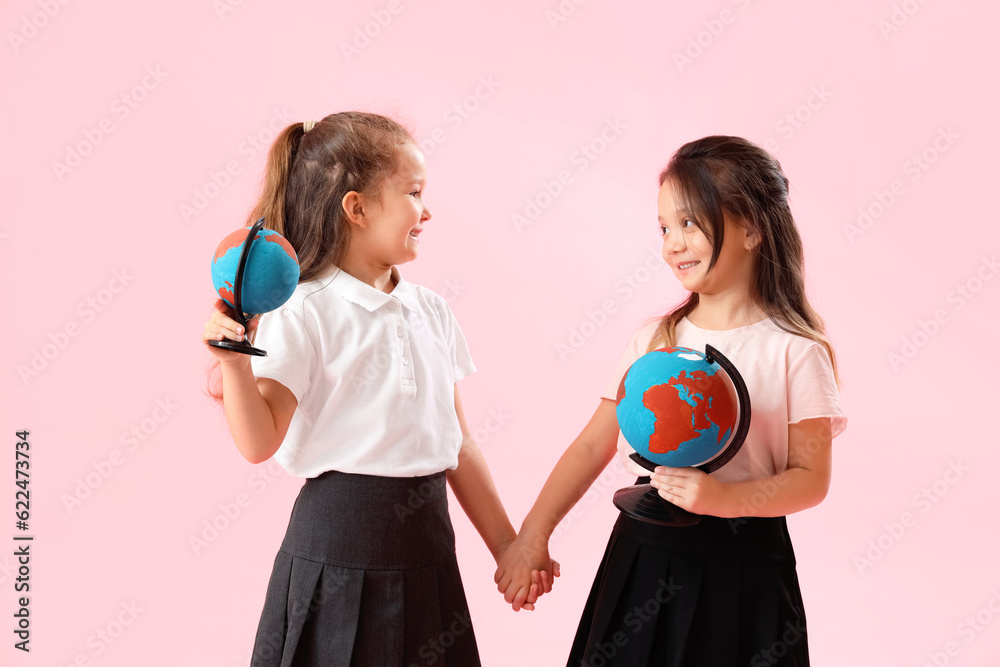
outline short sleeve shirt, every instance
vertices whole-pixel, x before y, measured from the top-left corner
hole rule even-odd
[[[684,318],[677,324],[675,346],[689,348],[704,352],[706,343],[712,345],[732,362],[746,383],[751,403],[751,422],[746,439],[737,456],[712,475],[723,482],[748,481],[770,477],[786,470],[788,461],[788,425],[810,418],[830,418],[833,437],[845,430],[847,420],[841,412],[837,387],[830,358],[824,346],[810,339],[784,331],[769,319],[747,326],[723,331],[700,329]],[[649,323],[635,333],[607,384],[601,397],[616,401],[621,379],[632,363],[645,354],[659,324],[658,320]],[[646,476],[648,472],[628,458],[634,451],[619,432],[618,450],[626,469],[638,476]]]
[[[298,404],[285,438],[274,457],[291,475],[312,478],[328,470],[393,477],[421,476],[456,467],[462,436],[455,409],[455,383],[475,371],[465,338],[445,299],[428,289],[402,280],[394,266],[393,275],[399,281],[391,293],[385,293],[340,270],[323,279],[299,284],[288,303],[262,317],[254,344],[267,351],[267,356],[252,358],[254,376],[274,379],[295,394]]]

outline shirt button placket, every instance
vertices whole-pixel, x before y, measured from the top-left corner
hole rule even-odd
[[[411,362],[412,358],[408,336],[406,331],[402,308],[398,308],[394,300],[389,302],[388,306],[390,310],[394,312],[397,323],[396,331],[397,337],[400,341],[401,358],[400,379],[401,388],[408,393],[416,394],[416,387],[414,370]]]

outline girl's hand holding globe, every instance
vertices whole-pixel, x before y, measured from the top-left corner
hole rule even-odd
[[[678,468],[659,466],[651,476],[650,485],[657,489],[660,497],[689,512],[696,514],[728,518],[742,516],[738,513],[733,513],[729,496],[730,488],[710,475],[697,468],[691,467]]]
[[[225,237],[215,251],[211,265],[213,285],[218,296],[213,313],[203,329],[203,340],[210,351],[223,363],[249,363],[248,354],[265,355],[265,351],[243,344],[240,351],[214,346],[216,342],[225,340],[241,343],[258,327],[259,319],[255,316],[277,309],[290,298],[298,283],[300,273],[296,253],[286,239],[275,231],[263,227],[265,221],[263,217],[248,227],[238,229]],[[242,312],[237,314],[237,306]]]
[[[206,344],[211,340],[220,340],[227,339],[238,342],[257,329],[259,318],[255,317],[249,321],[245,327],[236,320],[234,309],[222,299],[220,298],[215,301],[214,310],[203,331],[203,340]],[[249,357],[244,354],[217,347],[206,345],[210,352],[218,358],[220,363],[235,362],[249,363]]]

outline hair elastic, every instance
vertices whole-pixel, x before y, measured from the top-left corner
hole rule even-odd
[[[303,122],[303,133],[308,133],[316,125],[317,121],[313,120]]]

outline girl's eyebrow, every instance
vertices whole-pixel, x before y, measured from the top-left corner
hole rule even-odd
[[[674,212],[683,217],[693,217],[691,213],[683,209],[679,209]],[[658,221],[662,222],[665,220],[662,215],[658,215],[657,218]]]

